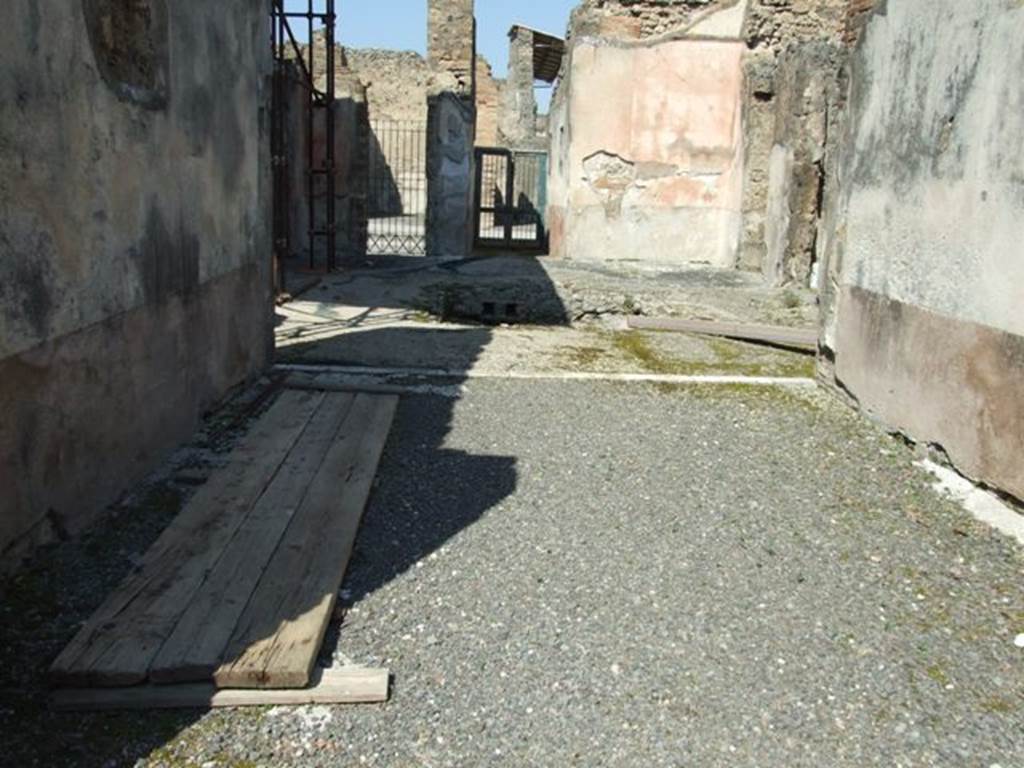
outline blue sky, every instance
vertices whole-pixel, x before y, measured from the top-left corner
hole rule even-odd
[[[338,0],[340,41],[346,46],[409,50],[425,53],[427,0]],[[497,76],[503,77],[507,68],[508,45],[507,32],[512,25],[518,23],[563,36],[573,7],[577,4],[577,0],[475,0],[478,31],[478,49],[491,63]],[[286,0],[289,10],[305,10],[306,0]],[[542,89],[537,92],[542,109],[546,109],[548,91]]]

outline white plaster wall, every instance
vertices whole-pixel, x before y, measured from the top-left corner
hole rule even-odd
[[[948,0],[899,0],[872,19],[859,52],[851,109],[854,117],[852,155],[842,180],[847,196],[846,254],[840,276],[841,284],[858,287],[939,314],[1024,336],[1024,23],[1024,5],[995,0],[955,3]]]
[[[955,3],[950,0],[895,0],[878,6],[851,61],[848,123],[838,167],[837,201],[825,245],[829,258],[823,341],[834,353],[834,377],[867,413],[918,442],[941,446],[959,472],[1024,499],[1024,250],[1024,5],[996,0]]]

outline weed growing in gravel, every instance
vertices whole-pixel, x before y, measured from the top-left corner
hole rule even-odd
[[[933,664],[926,668],[926,674],[938,684],[944,687],[950,683],[949,677],[944,668],[941,664]]]
[[[791,289],[787,289],[783,294],[782,299],[783,306],[788,309],[794,309],[803,305],[803,301],[798,293]]]
[[[997,696],[983,700],[981,704],[982,711],[992,714],[1010,714],[1017,711],[1018,707],[1008,700]]]
[[[673,383],[659,382],[648,385],[662,394],[678,395],[718,402],[741,401],[745,406],[767,410],[797,409],[806,413],[823,413],[827,407],[826,399],[819,393],[813,390],[796,390],[780,386],[766,386],[737,383]]]
[[[566,364],[578,370],[585,370],[590,369],[599,361],[607,357],[608,353],[606,349],[600,347],[590,346],[567,346],[560,349]]]
[[[790,378],[808,378],[814,376],[815,362],[813,357],[794,354],[783,359],[767,362],[744,360],[744,347],[740,343],[712,337],[705,342],[716,358],[711,361],[670,358],[656,350],[644,332],[632,330],[612,334],[612,346],[622,354],[636,362],[648,373],[671,375],[719,375],[774,376]]]

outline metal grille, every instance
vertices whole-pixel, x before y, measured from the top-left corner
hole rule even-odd
[[[481,247],[499,247],[530,250],[542,250],[545,246],[544,212],[546,205],[547,154],[542,152],[511,151],[502,149],[481,148],[476,150],[477,160],[476,220],[475,244]]]
[[[371,120],[368,139],[369,179],[367,198],[368,236],[367,250],[368,254],[391,255],[424,256],[426,252],[427,169],[426,160],[426,123]]]
[[[509,172],[511,161],[511,153],[480,151],[477,158],[478,172],[478,212],[477,241],[483,243],[493,242],[502,244],[505,240],[505,230],[504,221]]]
[[[285,261],[291,253],[290,200],[294,192],[291,188],[287,134],[287,85],[290,62],[294,61],[310,94],[306,101],[308,140],[307,174],[308,222],[310,250],[310,268],[314,268],[317,241],[322,241],[322,249],[326,254],[326,269],[335,268],[337,212],[335,194],[335,29],[337,19],[334,0],[305,0],[306,11],[287,11],[284,0],[271,0],[271,42],[275,65],[273,82],[271,134],[274,187],[273,196],[273,229],[276,282],[278,290],[285,290]],[[305,22],[307,39],[312,42],[315,33],[323,33],[326,61],[318,63],[313,45],[300,46],[292,29],[292,21]],[[325,128],[325,147],[321,158],[314,153],[313,126],[317,114],[321,115]],[[321,68],[325,75],[323,89],[318,88],[317,81]]]
[[[514,244],[523,244],[529,247],[542,245],[544,238],[544,213],[546,206],[547,154],[542,152],[530,152],[514,151],[513,156],[513,196],[510,202],[513,206],[511,238]]]

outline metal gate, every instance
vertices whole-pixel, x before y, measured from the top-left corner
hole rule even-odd
[[[546,206],[547,152],[519,151],[494,148],[476,148],[475,220],[475,247],[536,251],[546,251],[546,240],[544,214]]]
[[[373,255],[425,256],[426,250],[427,169],[426,158],[426,124],[421,122],[402,122],[371,119],[368,133],[367,253]]]

